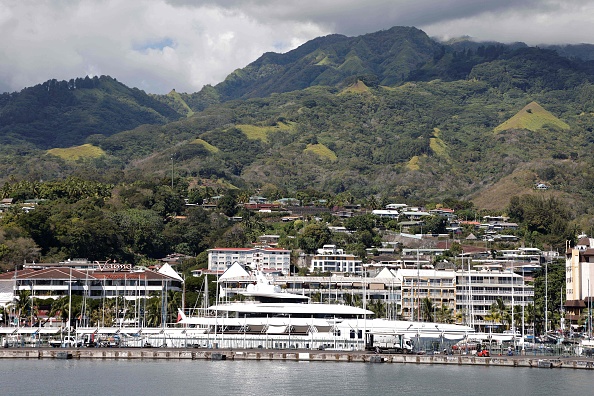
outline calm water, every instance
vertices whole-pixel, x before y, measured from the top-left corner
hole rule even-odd
[[[497,368],[489,367],[319,362],[217,361],[127,361],[75,360],[35,360],[16,359],[0,361],[0,394],[5,395],[134,395],[180,395],[184,394],[222,396],[245,395],[296,395],[303,396],[326,395],[386,395],[391,394],[414,395],[537,395],[541,396],[566,394],[583,395],[592,394],[594,371],[563,369]]]

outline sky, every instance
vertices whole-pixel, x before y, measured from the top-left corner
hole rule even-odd
[[[14,92],[54,78],[61,80],[87,76],[108,75],[129,86],[138,88],[150,93],[165,94],[174,89],[179,92],[196,93],[206,84],[216,85],[235,69],[244,67],[266,52],[287,52],[314,38],[335,33],[352,36],[388,29],[394,26],[414,26],[439,39],[469,36],[478,41],[524,42],[530,45],[594,43],[594,0],[193,0],[0,0],[0,92]]]

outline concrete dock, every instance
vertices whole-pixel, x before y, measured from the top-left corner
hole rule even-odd
[[[196,349],[151,348],[5,348],[0,350],[0,359],[24,358],[29,359],[112,359],[127,360],[146,359],[195,360],[245,360],[343,362],[376,363],[429,364],[458,365],[470,365],[514,367],[594,369],[594,359],[579,357],[515,356],[480,357],[465,355],[420,355],[376,354],[357,351],[322,351],[300,350],[273,350],[259,349],[237,350]]]

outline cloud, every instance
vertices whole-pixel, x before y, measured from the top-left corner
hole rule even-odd
[[[390,28],[398,25],[419,27],[432,36],[447,37],[469,35],[479,40],[522,41],[532,44],[587,42],[594,32],[594,0],[505,0],[493,1],[461,0],[366,0],[302,0],[298,2],[282,0],[152,0],[140,2],[125,0],[48,0],[41,2],[30,0],[0,0],[0,91],[14,91],[51,79],[67,79],[89,75],[109,74],[126,84],[153,93],[165,93],[174,88],[181,92],[195,92],[205,84],[217,84],[234,70],[245,66],[267,51],[285,52],[315,37],[332,33],[339,33],[351,36]]]

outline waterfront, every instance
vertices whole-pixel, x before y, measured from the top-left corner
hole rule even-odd
[[[421,395],[503,395],[518,394],[546,396],[566,393],[570,391],[575,394],[591,394],[592,370],[563,370],[510,367],[460,366],[402,364],[369,364],[321,362],[271,361],[145,360],[71,360],[1,359],[0,364],[2,375],[2,394],[19,395],[41,394],[82,395],[155,395],[206,394],[214,396],[225,395],[302,395],[313,394],[336,395],[375,395],[392,394]]]

